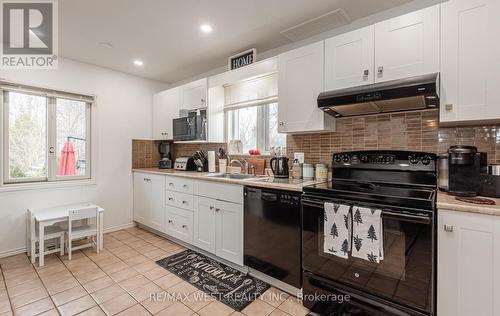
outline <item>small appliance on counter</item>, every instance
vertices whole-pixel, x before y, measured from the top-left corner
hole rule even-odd
[[[170,151],[170,142],[161,142],[158,147],[158,150],[161,158],[159,161],[159,169],[171,169],[172,167],[172,163]]]
[[[478,195],[481,188],[481,173],[485,173],[487,169],[487,157],[486,153],[479,153],[476,147],[472,146],[461,146],[451,146],[448,151],[449,178],[448,189],[448,193],[453,195],[469,197]]]
[[[270,162],[270,166],[275,178],[287,178],[289,177],[289,173],[288,158],[284,156],[277,156],[279,157],[275,157],[271,158]]]
[[[488,165],[487,172],[486,174],[481,174],[480,177],[481,184],[480,186],[479,195],[489,197],[500,198],[500,165],[492,164],[494,165]]]
[[[175,159],[174,168],[175,170],[190,171],[195,171],[196,169],[196,165],[193,157],[179,157]]]

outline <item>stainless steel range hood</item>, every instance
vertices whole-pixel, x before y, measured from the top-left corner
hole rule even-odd
[[[438,93],[439,89],[439,73],[426,75],[356,87],[324,92],[318,96],[318,107],[327,113],[336,117],[348,117],[391,112],[400,112],[414,110],[420,110],[439,107],[439,97]]]

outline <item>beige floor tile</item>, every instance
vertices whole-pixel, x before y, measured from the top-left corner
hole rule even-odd
[[[63,272],[63,271],[67,271],[67,269],[65,265],[61,263],[61,264],[45,268],[37,271],[38,275],[43,279],[51,276],[52,275],[59,274]]]
[[[148,262],[150,259],[148,257],[141,255],[138,255],[134,256],[123,261],[128,265],[131,266],[134,266],[141,263]]]
[[[243,314],[250,316],[266,316],[270,314],[275,308],[262,300],[257,299],[251,303],[244,309],[242,311]]]
[[[58,311],[56,310],[58,309],[52,309],[50,310],[37,315],[35,316],[58,316],[60,315]]]
[[[150,260],[146,261],[148,262],[144,262],[133,266],[132,268],[140,273],[144,273],[149,271],[158,267],[158,265],[154,262]]]
[[[150,282],[129,292],[130,295],[139,302],[141,302],[149,298],[155,293],[162,291],[162,289],[157,285],[152,282]]]
[[[138,240],[133,242],[129,242],[128,244],[131,248],[135,249],[139,249],[145,246],[149,245],[149,243],[141,239]]]
[[[79,314],[77,315],[80,316],[106,316],[106,315],[99,306],[96,306]]]
[[[155,315],[166,316],[189,316],[194,314],[194,312],[185,305],[180,302],[175,302],[175,303],[165,309],[157,314]]]
[[[66,290],[70,289],[79,285],[78,281],[76,279],[72,278],[73,279],[68,279],[57,284],[52,285],[50,286],[46,286],[46,287],[48,291],[51,296]]]
[[[144,272],[143,271],[143,275],[151,281],[156,280],[160,278],[169,274],[171,273],[167,270],[155,264],[157,266],[151,270]]]
[[[226,305],[218,301],[214,301],[209,304],[200,310],[198,312],[199,315],[204,316],[226,316],[231,314],[235,311],[234,310]]]
[[[38,288],[34,290],[14,297],[11,297],[11,302],[13,309],[18,308],[24,305],[32,303],[46,297],[48,297],[48,295],[47,291],[43,288]]]
[[[75,287],[56,294],[51,297],[56,306],[59,306],[79,298],[84,296],[88,294],[84,288],[79,285]]]
[[[287,299],[291,296],[290,295],[273,287],[271,287],[264,293],[258,298],[264,301],[274,307],[278,307],[280,305]]]
[[[108,275],[116,282],[120,282],[138,275],[138,272],[135,270],[131,268],[127,268],[110,274]]]
[[[115,284],[111,286],[100,290],[93,293],[91,295],[98,304],[101,304],[107,301],[127,293],[117,284]]]
[[[40,314],[40,313],[48,311],[54,308],[54,306],[51,300],[48,297],[41,300],[39,300],[30,304],[25,305],[19,308],[14,310],[14,314],[17,316],[28,316]]]
[[[276,309],[269,315],[272,316],[289,316],[291,315],[287,313],[278,309]]]
[[[138,303],[128,294],[123,294],[119,296],[107,301],[100,305],[102,309],[108,316],[113,315],[114,315],[131,307]]]
[[[92,293],[99,290],[110,286],[116,283],[108,276],[106,275],[102,277],[83,284],[83,287],[90,293]]]
[[[59,312],[63,316],[68,316],[75,315],[96,306],[96,304],[94,300],[88,295],[69,302],[58,307]]]
[[[146,253],[152,251],[158,250],[158,248],[148,243],[147,245],[143,246],[136,250],[139,251],[142,253]]]
[[[116,263],[121,262],[121,259],[111,254],[110,255],[103,257],[97,257],[93,258],[94,262],[99,266],[101,267]]]
[[[14,297],[20,295],[39,289],[43,288],[43,286],[40,280],[34,280],[32,281],[26,282],[22,284],[10,287],[7,287],[8,291],[10,297]]]
[[[188,296],[192,293],[196,292],[198,289],[189,283],[185,281],[183,281],[167,289],[167,291],[173,294],[177,295],[181,295]]]
[[[165,309],[175,303],[176,301],[168,292],[164,291],[160,292],[159,292],[143,301],[141,303],[150,313],[155,314]]]
[[[31,270],[31,271],[18,275],[15,276],[11,278],[7,278],[5,281],[6,285],[10,287],[10,286],[14,286],[22,284],[26,282],[36,280],[39,278],[35,270]]]
[[[109,275],[113,273],[115,273],[124,269],[126,269],[130,267],[122,261],[118,261],[120,262],[110,264],[105,266],[102,266],[101,269],[106,273]]]
[[[165,251],[161,249],[158,249],[144,253],[144,256],[151,259],[153,258],[160,257],[164,257],[168,256],[166,251]]]
[[[1,299],[0,300],[0,314],[10,312],[11,310],[11,305],[8,297],[6,297]]]
[[[301,301],[294,297],[290,297],[281,304],[278,308],[283,311],[291,315],[296,316],[303,316],[308,314],[309,313],[308,309],[303,306]]]
[[[127,291],[129,292],[150,282],[147,278],[140,274],[133,277],[120,282],[119,281],[119,285]]]
[[[182,299],[181,302],[191,309],[196,312],[200,310],[204,307],[210,303],[214,301],[214,298],[202,291],[198,290],[197,291]]]
[[[154,284],[155,283],[161,287],[163,289],[167,289],[183,281],[182,279],[173,274],[169,274],[156,280],[154,280]]]
[[[75,276],[80,283],[84,284],[89,282],[106,276],[106,274],[100,269],[98,270],[97,270],[89,272],[79,275]]]
[[[121,251],[114,254],[119,258],[123,260],[126,260],[140,255],[138,251],[131,249],[133,250],[125,251]]]
[[[116,315],[121,316],[147,316],[151,315],[142,305],[138,304],[137,304],[133,306],[124,311],[123,311]]]

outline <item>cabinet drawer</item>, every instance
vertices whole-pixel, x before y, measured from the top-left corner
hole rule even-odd
[[[243,204],[243,186],[239,185],[218,183],[202,181],[198,181],[198,195],[224,201],[227,201],[239,204]]]
[[[166,204],[169,205],[180,208],[192,211],[194,208],[194,199],[193,195],[171,191],[166,191]]]
[[[170,176],[166,178],[166,189],[169,191],[173,191],[182,193],[193,194],[194,190],[194,183],[196,183],[192,180],[179,177],[170,177]]]
[[[191,244],[193,240],[193,213],[189,211],[175,207],[167,206],[166,208],[167,210],[165,228],[166,226],[166,233],[171,236]]]

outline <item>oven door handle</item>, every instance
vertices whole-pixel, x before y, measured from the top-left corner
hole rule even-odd
[[[381,216],[384,218],[391,218],[399,220],[408,221],[417,223],[430,224],[432,221],[432,214],[423,214],[425,213],[415,214],[401,213],[393,212],[387,209],[382,209]],[[305,198],[302,199],[302,204],[308,206],[322,208],[324,207],[324,203],[316,200],[312,200]],[[346,205],[350,205],[347,202]],[[330,202],[332,201],[327,201]]]

